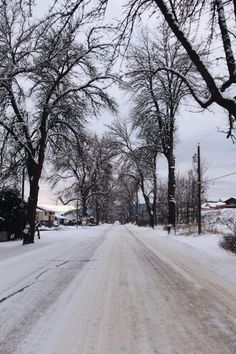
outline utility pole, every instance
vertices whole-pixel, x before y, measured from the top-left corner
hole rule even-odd
[[[197,187],[198,195],[198,204],[197,202],[198,208],[198,234],[201,234],[202,230],[201,223],[201,164],[200,149],[200,145],[198,142],[197,154],[195,153],[193,157],[193,162],[196,163],[197,163],[197,167],[198,183],[198,189]]]
[[[198,234],[201,234],[202,230],[201,225],[201,168],[200,151],[200,145],[198,142],[198,154],[197,152],[198,160],[198,171],[197,169],[198,175]]]

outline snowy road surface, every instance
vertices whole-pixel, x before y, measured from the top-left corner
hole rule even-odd
[[[151,236],[141,229],[131,226],[101,226],[75,230],[42,233],[42,238],[33,245],[21,246],[20,242],[0,243],[0,354],[35,354],[153,354],[221,354],[236,353],[236,284],[225,279],[190,257],[186,251],[190,247],[170,239],[158,236],[158,230],[154,230]],[[232,272],[235,272],[235,262],[232,257]]]

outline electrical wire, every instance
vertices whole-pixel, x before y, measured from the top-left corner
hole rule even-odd
[[[221,176],[208,180],[206,180],[206,182],[210,182],[223,178],[234,175],[236,174],[236,172],[231,173],[226,175]]]

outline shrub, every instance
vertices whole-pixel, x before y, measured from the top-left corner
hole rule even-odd
[[[0,191],[0,231],[8,231],[9,237],[13,234],[16,238],[21,237],[22,230],[25,222],[26,207],[26,203],[22,200],[20,194],[18,190],[13,188],[2,188]]]
[[[221,247],[236,254],[236,225],[235,225],[232,231],[232,234],[224,235],[223,240],[219,243]]]

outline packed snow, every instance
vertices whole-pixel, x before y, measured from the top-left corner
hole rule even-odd
[[[117,223],[113,225],[101,225],[97,227],[62,227],[57,231],[41,231],[41,240],[35,239],[35,244],[22,246],[22,241],[0,242],[0,322],[1,330],[0,353],[8,354],[12,353],[21,354],[66,353],[70,354],[80,352],[84,354],[90,353],[111,354],[111,345],[115,346],[116,352],[152,353],[152,347],[157,340],[154,335],[144,335],[139,347],[134,338],[139,326],[150,328],[151,324],[146,323],[140,312],[142,307],[135,309],[135,301],[140,307],[147,296],[144,291],[139,300],[137,295],[141,290],[142,284],[146,284],[145,276],[146,275],[151,264],[146,263],[147,271],[139,275],[143,270],[136,258],[135,248],[142,244],[142,250],[150,254],[150,262],[154,254],[161,263],[168,265],[166,269],[171,277],[176,274],[192,284],[194,293],[199,291],[207,281],[224,289],[226,298],[236,293],[236,257],[218,246],[222,235],[181,236],[170,234],[160,228],[153,229],[131,225],[123,226]],[[120,323],[109,315],[125,307],[130,313],[118,314],[128,323]],[[119,342],[119,335],[125,343],[132,342],[129,348]],[[183,344],[181,338],[179,339],[172,338],[173,342],[178,341],[181,350]],[[152,303],[148,305],[148,316],[152,316]],[[133,325],[138,326],[131,334],[126,333]],[[146,285],[151,288],[155,299],[155,287]],[[162,344],[164,346],[168,344],[168,336]],[[162,310],[164,315],[166,306],[164,301]],[[180,329],[179,336],[185,336],[184,332]],[[131,283],[134,294],[130,297]],[[152,319],[154,328],[158,324]],[[118,296],[117,300],[113,303],[114,296]],[[142,322],[138,325],[139,315]],[[181,353],[188,353],[183,348]],[[117,325],[120,329],[117,335]],[[118,291],[122,291],[119,296]],[[170,326],[167,321],[166,326]]]

